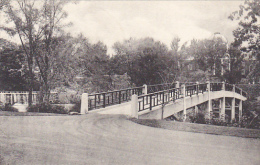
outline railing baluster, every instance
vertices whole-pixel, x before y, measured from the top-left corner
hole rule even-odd
[[[150,100],[149,107],[150,105],[150,110],[152,110],[152,95],[150,95]]]
[[[95,95],[95,99],[94,104],[95,110],[96,108],[96,100],[97,102],[96,97],[98,95]]]
[[[121,104],[121,91],[119,91],[119,104]]]
[[[103,106],[105,109],[106,101],[105,103],[106,100],[105,93],[103,93]]]

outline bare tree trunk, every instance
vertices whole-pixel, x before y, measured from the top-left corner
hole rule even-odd
[[[32,104],[32,99],[33,85],[33,70],[32,66],[33,64],[32,57],[29,57],[28,63],[29,69],[29,84],[28,82],[29,86],[29,92],[28,101],[28,105],[31,106]]]

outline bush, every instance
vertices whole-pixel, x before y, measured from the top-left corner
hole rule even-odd
[[[15,108],[10,105],[12,104],[4,104],[6,105],[1,105],[0,108],[1,111],[5,111],[14,112],[18,112],[18,109]]]
[[[70,111],[68,112],[76,112],[80,113],[81,105],[81,101],[77,101]]]
[[[253,115],[244,114],[241,119],[240,126],[245,128],[260,129],[260,121],[258,115],[257,117],[251,116]]]
[[[56,105],[53,105],[45,103],[43,103],[39,104],[33,105],[27,108],[28,113],[29,112],[33,112],[48,113],[54,113],[63,114],[67,114],[67,112],[64,107]]]
[[[206,115],[200,112],[199,113],[195,114],[197,113],[193,113],[193,115],[189,116],[190,121],[193,123],[206,124],[205,116]]]
[[[229,116],[225,114],[226,115],[221,115],[220,117],[216,117],[213,113],[210,113],[210,116],[206,118],[206,124],[216,125],[221,126],[227,126],[229,118]]]

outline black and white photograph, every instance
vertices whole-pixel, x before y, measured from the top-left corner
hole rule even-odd
[[[260,0],[171,0],[165,1],[153,0],[0,0],[0,165],[205,165],[260,165],[260,160]]]

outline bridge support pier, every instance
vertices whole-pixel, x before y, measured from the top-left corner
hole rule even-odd
[[[220,99],[220,104],[221,108],[220,113],[220,117],[223,117],[222,120],[225,121],[225,97],[224,97]]]
[[[231,123],[233,123],[235,119],[235,98],[232,98],[231,103]]]
[[[239,100],[239,124],[241,122],[242,114],[242,100]]]
[[[197,105],[193,108],[195,108],[195,114],[198,114],[198,105]]]
[[[207,85],[208,99],[208,112],[209,116],[208,116],[210,119],[211,115],[210,117],[212,109],[212,104],[211,95],[210,97],[211,90],[210,81],[207,81]]]
[[[81,103],[81,107],[80,114],[86,114],[88,111],[88,93],[84,93],[82,94]]]

